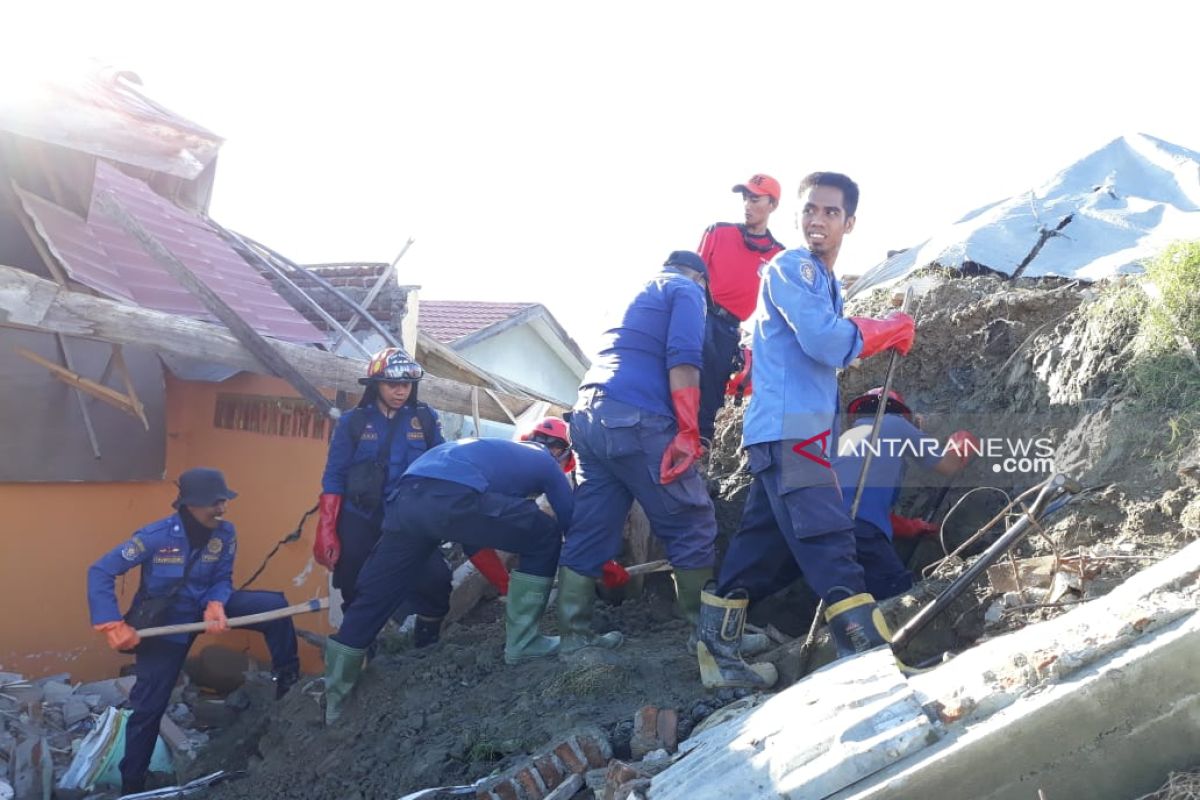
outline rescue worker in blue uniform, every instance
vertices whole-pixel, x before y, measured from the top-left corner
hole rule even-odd
[[[616,325],[605,332],[599,354],[581,384],[579,398],[570,420],[572,442],[578,461],[575,518],[567,534],[558,575],[558,624],[561,637],[560,657],[589,646],[613,648],[622,644],[621,632],[596,633],[592,626],[596,579],[603,577],[604,564],[619,555],[624,521],[635,498],[644,509],[655,535],[663,541],[673,568],[680,610],[694,622],[698,617],[700,589],[713,575],[716,529],[715,511],[704,481],[693,464],[702,452],[698,425],[700,372],[704,338],[707,267],[698,253],[676,250],[626,307]]]
[[[870,437],[883,387],[877,387],[850,401],[846,410],[850,426],[841,436],[833,467],[842,490],[844,508],[850,513],[868,447],[872,455],[854,524],[857,558],[865,573],[866,591],[877,600],[887,599],[910,589],[914,578],[900,558],[893,544],[893,537],[909,531],[936,528],[920,521],[896,516],[891,510],[899,498],[908,460],[945,477],[964,469],[978,449],[978,439],[967,430],[952,433],[944,447],[938,440],[923,433],[901,394],[890,390],[877,442],[871,446]]]
[[[800,184],[802,230],[809,248],[788,250],[776,256],[765,269],[753,321],[753,392],[743,422],[743,442],[753,477],[738,534],[732,539],[717,581],[703,591],[698,655],[703,685],[763,688],[773,686],[778,676],[772,664],[747,665],[742,658],[741,635],[749,602],[784,587],[780,566],[795,563],[811,588],[828,604],[826,616],[841,656],[882,644],[890,638],[873,598],[866,592],[863,571],[856,558],[854,527],[843,506],[841,492],[830,461],[837,438],[837,369],[893,347],[906,354],[914,338],[914,320],[899,311],[884,319],[844,318],[842,296],[833,270],[843,236],[853,230],[859,187],[844,174],[823,172],[809,175]]]
[[[366,387],[358,406],[339,420],[330,442],[319,504],[319,518],[314,546],[314,559],[333,572],[333,585],[342,593],[343,610],[355,599],[357,578],[372,548],[380,537],[386,497],[396,489],[405,470],[420,455],[444,441],[437,413],[417,397],[423,370],[403,349],[393,347],[377,352],[368,364],[367,375],[358,381]],[[410,611],[416,614],[414,644],[419,647],[436,642],[448,607],[451,578],[449,568],[439,552],[432,552],[410,596]],[[493,550],[474,556],[485,575],[496,575],[492,565],[501,563]]]
[[[232,590],[232,572],[237,543],[234,526],[223,518],[228,501],[236,497],[218,470],[197,467],[181,474],[175,514],[143,527],[125,542],[104,555],[89,568],[87,582],[91,622],[96,630],[103,632],[113,650],[134,650],[136,680],[129,699],[133,711],[126,725],[125,755],[120,764],[123,793],[142,792],[162,717],[195,634],[177,634],[141,640],[134,628],[121,616],[115,591],[115,578],[140,565],[141,579],[129,616],[134,620],[137,608],[156,601],[166,607],[147,626],[206,621],[209,634],[229,631],[228,618],[275,610],[289,605],[281,592]],[[295,630],[290,617],[245,627],[262,632],[270,652],[277,696],[281,697],[300,677]]]
[[[411,465],[388,500],[382,536],[360,573],[356,598],[348,607],[340,631],[327,640],[325,655],[325,720],[335,722],[361,671],[366,649],[419,579],[422,568],[445,540],[459,542],[466,548],[496,548],[519,555],[519,568],[510,574],[506,613],[505,662],[511,664],[556,653],[559,637],[541,636],[537,624],[545,609],[554,578],[564,530],[571,524],[574,508],[570,485],[561,467],[570,454],[568,442],[535,432],[527,443],[492,439],[466,439],[440,445],[424,454]],[[545,494],[554,516],[542,511],[533,498]]]

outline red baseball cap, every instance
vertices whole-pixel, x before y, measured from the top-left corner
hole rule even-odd
[[[756,195],[767,195],[779,202],[781,195],[781,190],[779,182],[771,176],[759,173],[754,175],[744,183],[734,186],[732,191],[736,193],[748,193]]]

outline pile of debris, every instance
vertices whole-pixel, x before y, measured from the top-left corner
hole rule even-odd
[[[128,717],[128,698],[137,678],[130,676],[76,684],[66,672],[28,681],[18,673],[0,672],[0,797],[21,800],[79,797],[121,784],[117,766],[124,752],[124,726]],[[151,767],[163,782],[174,782],[175,772],[193,761],[214,735],[236,724],[240,713],[267,705],[274,690],[269,673],[252,669],[232,677],[208,681],[218,661],[253,667],[244,656],[229,652],[225,659],[217,652],[190,661],[160,727],[160,738]],[[229,692],[223,696],[195,682],[189,675],[217,684]]]

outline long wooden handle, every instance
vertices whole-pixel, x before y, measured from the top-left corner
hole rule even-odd
[[[231,628],[245,626],[325,609],[329,607],[329,598],[325,597],[279,609],[227,619]],[[204,632],[208,623],[202,622],[177,624],[147,628],[136,631],[140,638],[145,638],[183,633]]]

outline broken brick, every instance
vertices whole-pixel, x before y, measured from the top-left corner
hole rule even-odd
[[[559,785],[563,780],[563,769],[553,754],[547,754],[534,758],[533,765],[538,771],[545,785],[549,788],[553,788]]]
[[[603,797],[607,800],[614,797],[619,787],[645,776],[634,767],[622,761],[614,759],[610,763],[605,776],[605,782]]]
[[[678,736],[678,712],[674,709],[660,709],[657,718],[657,736],[659,745],[669,753],[673,753],[677,750]]]
[[[588,764],[586,757],[580,752],[578,752],[577,747],[571,740],[567,740],[555,747],[553,751],[565,766],[567,770],[573,773],[581,774],[587,770]]]
[[[594,768],[604,767],[611,757],[611,748],[606,738],[599,734],[580,734],[573,737],[578,747],[584,755],[588,765]]]
[[[631,754],[634,760],[639,760],[647,753],[660,747],[657,726],[659,710],[653,706],[644,706],[634,714],[634,729],[630,741]]]
[[[536,771],[531,765],[515,773],[514,780],[523,789],[529,800],[540,800],[547,791]]]
[[[516,787],[511,779],[506,779],[492,787],[493,794],[500,800],[521,800],[520,796]]]

